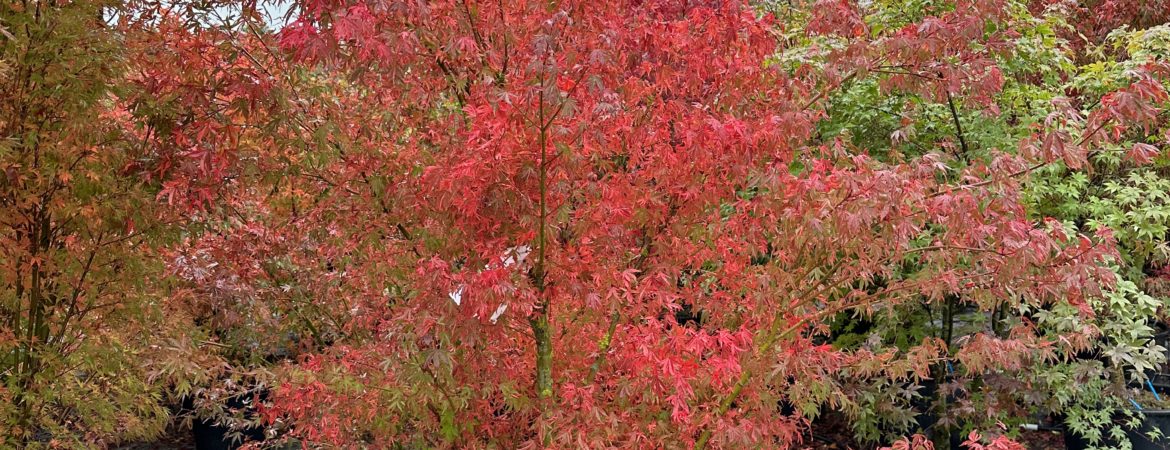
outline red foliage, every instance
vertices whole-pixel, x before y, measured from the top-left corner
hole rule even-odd
[[[994,111],[993,99],[1005,83],[995,57],[1010,46],[1011,30],[986,25],[1007,19],[1004,2],[978,1],[872,37],[851,2],[817,1],[810,33],[851,37],[847,48],[826,51],[827,67],[788,72],[766,61],[777,51],[773,20],[738,1],[597,0],[560,2],[443,0],[430,2],[310,0],[279,36],[280,53],[266,42],[213,30],[202,36],[180,30],[142,65],[142,97],[170,99],[166,134],[147,134],[154,144],[147,172],[166,180],[159,195],[216,224],[218,233],[194,237],[175,253],[177,274],[202,258],[209,262],[181,298],[257,305],[272,318],[309,304],[332,322],[327,349],[304,356],[275,394],[269,418],[293,421],[297,436],[332,445],[415,443],[439,447],[658,447],[664,442],[736,448],[799,442],[807,417],[779,414],[778,402],[841,403],[836,375],[845,369],[896,380],[921,379],[950,353],[969,373],[1018,369],[1074,350],[1023,325],[1004,338],[980,333],[949,349],[932,339],[901,354],[842,351],[819,343],[829,319],[841,312],[875,313],[911,300],[939,301],[956,294],[990,311],[1005,302],[1082,304],[1112,280],[1100,263],[1113,252],[1108,236],[1076,236],[1054,220],[1032,221],[1020,201],[1019,179],[1058,159],[1075,168],[1087,158],[1086,145],[1120,138],[1119,127],[1142,126],[1157,117],[1152,102],[1166,98],[1155,82],[1112,93],[1088,119],[1071,112],[1021,143],[1020,154],[1002,153],[952,172],[946,152],[887,161],[816,133],[826,93],[859,74],[880,73],[882,88]],[[679,319],[685,312],[702,312],[697,323]]]
[[[898,441],[889,447],[882,448],[882,450],[934,450],[934,446],[932,442],[924,436],[920,435],[915,435]]]
[[[982,444],[983,438],[979,433],[972,431],[963,445],[972,450],[1026,450],[1026,447],[1021,444],[1001,435],[993,438],[986,444]]]

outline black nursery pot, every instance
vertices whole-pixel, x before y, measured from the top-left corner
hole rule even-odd
[[[1161,450],[1170,449],[1170,428],[1170,410],[1143,410],[1144,419],[1140,428],[1136,430],[1131,430],[1127,431],[1127,436],[1130,440],[1134,450]],[[1154,430],[1160,431],[1163,437],[1152,439],[1146,434]]]
[[[192,426],[192,430],[196,450],[234,450],[239,448],[246,442],[262,441],[265,437],[263,427],[253,427],[237,431],[238,439],[233,439],[233,432],[227,425],[217,424],[212,421],[196,420]],[[253,395],[248,394],[229,398],[225,404],[229,408],[236,410],[240,409],[245,410],[251,415],[254,411]],[[258,396],[262,399],[266,396],[267,392],[260,392]]]
[[[946,432],[937,427],[939,416],[933,405],[939,393],[938,379],[930,379],[920,382],[922,396],[912,401],[912,406],[920,412],[916,415],[915,420],[917,427],[916,431],[924,434],[929,437],[934,438],[937,433]],[[965,437],[958,429],[952,429],[946,446],[939,449],[964,450],[962,443]],[[952,395],[947,395],[947,403],[952,403],[957,399]]]
[[[1080,435],[1069,430],[1067,426],[1061,428],[1061,433],[1066,450],[1084,450],[1089,447],[1089,443]]]

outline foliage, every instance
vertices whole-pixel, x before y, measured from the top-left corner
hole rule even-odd
[[[0,143],[0,365],[0,446],[24,448],[55,447],[81,448],[86,445],[149,436],[162,430],[168,414],[159,403],[162,387],[154,383],[143,361],[151,359],[163,331],[151,336],[148,330],[168,328],[157,298],[149,295],[162,268],[152,262],[147,248],[157,227],[150,214],[153,203],[152,189],[128,169],[137,155],[138,143],[121,132],[127,118],[113,106],[127,62],[116,35],[100,23],[103,2],[5,2],[0,7]]]
[[[1014,24],[1037,27],[1020,46],[1041,56],[1045,30],[1019,5],[989,1],[924,10],[911,24],[875,12],[872,26],[856,5],[840,2],[795,5],[777,18],[788,31],[777,50],[767,32],[772,19],[735,4],[567,3],[555,7],[442,2],[422,8],[307,3],[281,37],[283,47],[330,78],[349,80],[389,99],[381,106],[397,111],[398,139],[377,145],[385,158],[403,165],[386,195],[408,205],[395,241],[382,244],[416,257],[418,271],[403,277],[404,295],[392,299],[372,338],[333,348],[295,368],[296,382],[281,387],[276,404],[308,439],[343,444],[353,439],[435,446],[545,445],[634,446],[665,440],[732,447],[768,441],[792,442],[824,406],[858,412],[875,406],[850,385],[864,379],[884,398],[897,383],[929,377],[946,354],[963,372],[958,385],[1056,360],[1079,347],[1036,334],[1025,322],[991,333],[908,342],[905,348],[835,349],[819,344],[830,318],[843,311],[892,315],[909,303],[959,303],[987,312],[1006,311],[1005,298],[1041,309],[1065,303],[1081,307],[1113,278],[1105,263],[1110,250],[1052,220],[1033,222],[1020,201],[1018,178],[1059,159],[1080,162],[1088,151],[1081,145],[1113,139],[1073,118],[1008,126],[996,101],[1007,82],[998,61],[1013,61]],[[862,105],[838,91],[876,98],[895,93],[911,100],[911,123],[921,124],[922,152],[890,151],[880,127],[904,126],[905,118],[883,125],[869,115],[839,114],[836,105]],[[850,142],[834,137],[833,120],[876,126]],[[1094,118],[1126,123],[1136,119],[1102,109]],[[680,310],[702,311],[695,323],[677,320]],[[778,402],[796,406],[794,416],[777,415]],[[992,410],[987,421],[1012,412]]]
[[[1050,214],[1076,226],[1088,228],[1109,227],[1118,239],[1120,259],[1113,268],[1120,281],[1107,295],[1092,302],[1096,315],[1088,322],[1069,309],[1055,309],[1038,315],[1039,323],[1053,328],[1053,334],[1089,324],[1100,332],[1090,352],[1109,364],[1104,366],[1094,361],[1074,361],[1037,370],[1040,383],[1053,393],[1057,405],[1045,405],[1053,411],[1067,411],[1069,428],[1096,443],[1104,436],[1128,446],[1122,427],[1134,425],[1126,384],[1142,383],[1147,375],[1162,370],[1167,350],[1154,338],[1158,331],[1154,324],[1164,313],[1168,292],[1159,288],[1158,268],[1166,265],[1166,216],[1161,203],[1166,187],[1163,174],[1166,161],[1159,146],[1166,144],[1167,131],[1164,121],[1140,129],[1119,131],[1119,142],[1098,148],[1091,159],[1092,171],[1084,172],[1057,166],[1041,172],[1028,192],[1039,213]],[[1165,25],[1132,32],[1118,29],[1103,44],[1124,53],[1124,57],[1085,62],[1070,79],[1066,89],[1083,94],[1083,104],[1107,103],[1115,99],[1108,93],[1125,85],[1142,82],[1142,70],[1170,62]],[[1067,392],[1069,380],[1076,380],[1077,391]]]
[[[1151,281],[1166,263],[1164,76],[1169,32],[1115,0],[1084,44],[1067,40],[1080,12],[1017,1],[829,0],[784,2],[617,0],[539,2],[302,0],[290,3],[286,24],[267,18],[256,2],[34,2],[3,4],[0,80],[18,95],[0,100],[5,313],[5,424],[17,424],[16,443],[31,444],[33,430],[77,447],[151,435],[165,423],[161,392],[195,397],[200,417],[245,422],[239,411],[224,410],[221,399],[272,389],[260,412],[276,430],[309,445],[392,448],[692,447],[697,448],[792,447],[829,411],[850,416],[860,438],[906,448],[936,448],[949,434],[975,449],[1015,449],[1007,430],[1041,410],[1065,413],[1074,430],[1094,438],[1124,406],[1125,384],[1162,363],[1164,349],[1150,343],[1164,300]],[[928,411],[939,419],[924,428],[919,415]],[[100,398],[81,405],[81,392]]]

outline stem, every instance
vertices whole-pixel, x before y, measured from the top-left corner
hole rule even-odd
[[[15,398],[18,411],[17,426],[21,433],[27,433],[32,417],[33,406],[27,394],[34,388],[34,382],[40,370],[41,360],[38,354],[41,350],[42,338],[47,332],[44,315],[45,303],[43,261],[33,264],[30,284],[28,317],[25,332],[25,342],[18,347],[23,349],[24,361],[17,371],[17,383],[21,387]],[[44,250],[47,250],[51,240],[49,227],[51,223],[48,213],[41,207],[35,211],[32,219],[30,237],[30,253],[34,259]]]
[[[533,269],[534,284],[538,292],[538,302],[530,320],[536,351],[535,388],[539,400],[549,399],[554,394],[551,370],[552,360],[552,345],[549,324],[550,303],[546,295],[546,270],[547,214],[547,132],[548,128],[544,116],[544,82],[542,78],[538,110],[540,127],[538,141],[540,149],[539,180],[539,206],[537,240],[537,256]]]
[[[606,354],[612,344],[612,339],[620,319],[620,310],[615,310],[611,315],[608,329],[598,343],[598,353],[590,367],[589,373],[584,383],[588,385],[593,383],[599,370],[605,359]]]
[[[953,335],[954,317],[955,299],[951,296],[947,296],[943,314],[942,332],[944,341],[949,351],[949,349],[952,343]]]
[[[953,99],[948,89],[946,93],[948,105],[956,130],[956,135],[960,143],[962,152],[961,159],[965,161],[970,157],[969,152],[970,150],[964,134],[958,112]]]
[[[1001,178],[1006,179],[1015,178],[1033,172],[1054,162],[1063,160],[1060,158],[1050,160],[1042,161],[1008,174]],[[962,190],[978,188],[989,185],[996,182],[997,178],[992,178],[973,183],[956,186],[955,189],[944,191],[938,191],[931,194],[926,198],[933,198],[947,194],[954,190]],[[1078,146],[1084,145],[1106,125],[1111,122],[1108,120],[1102,122],[1098,126],[1083,136],[1076,144]],[[1088,152],[1087,156],[1090,157],[1097,153],[1098,150]]]
[[[549,327],[548,315],[546,311],[538,313],[530,321],[536,346],[536,388],[539,399],[547,399],[553,396],[553,385],[551,372],[552,352],[551,338]]]

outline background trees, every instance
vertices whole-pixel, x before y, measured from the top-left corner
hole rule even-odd
[[[0,428],[5,447],[24,447],[41,440],[68,447],[155,434],[166,424],[167,413],[157,402],[160,387],[150,382],[144,362],[170,322],[160,314],[161,299],[150,294],[162,267],[152,262],[146,245],[157,224],[150,215],[154,202],[151,188],[131,170],[142,144],[122,131],[127,119],[114,105],[128,57],[119,44],[117,34],[102,22],[104,3],[7,2],[0,6],[0,149],[0,345]]]
[[[1118,141],[1096,148],[1089,160],[1091,171],[1074,172],[1065,167],[1053,167],[1039,173],[1030,193],[1038,211],[1084,227],[1105,225],[1116,232],[1120,258],[1112,268],[1117,272],[1118,284],[1110,294],[1094,302],[1096,316],[1093,321],[1100,330],[1100,336],[1094,343],[1095,350],[1108,364],[1082,360],[1039,370],[1040,378],[1056,392],[1054,410],[1068,410],[1070,427],[1092,438],[1117,432],[1118,427],[1108,420],[1111,414],[1130,409],[1123,386],[1161,369],[1165,361],[1164,340],[1154,340],[1155,333],[1162,330],[1150,319],[1163,316],[1166,296],[1160,276],[1166,261],[1164,228],[1167,222],[1161,210],[1165,160],[1160,148],[1166,144],[1167,130],[1164,114],[1159,111],[1148,126],[1117,131]],[[1139,31],[1115,30],[1100,46],[1086,49],[1084,53],[1094,60],[1079,67],[1066,86],[1067,91],[1079,93],[1081,102],[1121,111],[1126,98],[1109,92],[1124,85],[1142,82],[1147,71],[1162,72],[1168,59],[1166,26],[1162,25]],[[1062,385],[1069,376],[1090,380],[1078,395],[1069,395]],[[1056,311],[1047,321],[1069,324],[1081,321]],[[1124,373],[1122,367],[1128,367],[1139,373]]]

